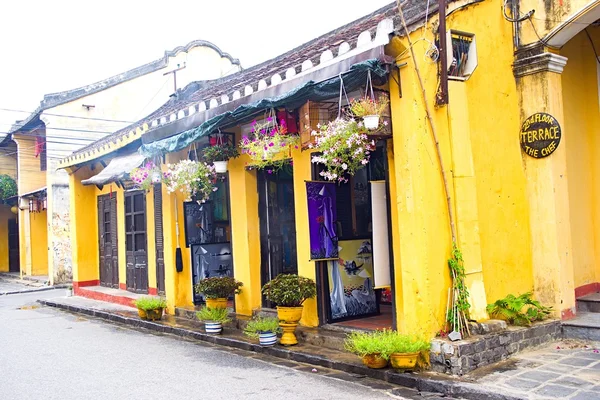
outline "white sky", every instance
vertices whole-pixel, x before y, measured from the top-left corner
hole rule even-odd
[[[165,51],[197,39],[208,40],[241,61],[242,66],[246,68],[276,56],[316,37],[391,3],[393,0],[350,1],[346,0],[261,0],[253,1],[231,0],[144,0],[107,0],[97,1],[67,0],[2,0],[0,4],[0,108],[34,111],[45,94],[67,90],[95,82],[162,57]],[[17,119],[23,119],[29,114],[0,111],[0,138]]]

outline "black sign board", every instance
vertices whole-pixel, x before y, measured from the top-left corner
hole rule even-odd
[[[212,204],[209,202],[199,204],[194,201],[184,203],[185,232],[186,246],[187,248],[194,244],[213,243],[213,221]]]
[[[520,141],[522,149],[527,155],[536,158],[543,158],[548,156],[556,150],[560,142],[561,136],[561,128],[557,120],[552,116],[546,113],[535,113],[525,120],[522,126],[520,134]]]

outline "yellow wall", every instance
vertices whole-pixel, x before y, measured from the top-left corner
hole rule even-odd
[[[0,272],[9,272],[9,259],[8,236],[8,219],[15,219],[17,216],[10,211],[10,206],[0,204]]]
[[[13,141],[9,141],[6,145],[0,148],[0,174],[5,174],[11,177],[16,180],[17,178],[17,144]]]
[[[40,170],[40,158],[34,156],[34,149],[36,140],[35,137],[14,134],[14,139],[18,146],[19,155],[18,160],[18,169],[19,173],[18,186],[19,195],[40,189],[46,186],[46,172]],[[34,131],[33,134],[42,134],[38,131]]]
[[[600,266],[598,258],[600,254],[600,236],[598,232],[600,225],[600,209],[598,202],[600,191],[598,184],[600,177],[600,158],[598,154],[600,143],[598,136],[600,129],[600,117],[598,95],[598,66],[588,37],[582,32],[569,41],[567,45],[561,49],[561,54],[569,59],[562,75],[564,115],[563,135],[568,135],[567,158],[567,169],[569,177],[569,197],[573,251],[574,278],[576,287],[600,281]],[[600,28],[590,26],[588,30],[598,48],[600,45]]]
[[[30,213],[31,251],[32,268],[31,273],[33,275],[48,275],[48,251],[47,228],[47,212],[45,211]]]

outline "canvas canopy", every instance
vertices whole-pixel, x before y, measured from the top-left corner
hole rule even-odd
[[[81,181],[83,185],[96,185],[100,186],[122,179],[135,168],[139,167],[146,158],[139,153],[135,152],[126,155],[114,157],[104,169],[98,174],[86,180]]]
[[[370,71],[373,81],[380,82],[387,80],[387,70],[381,61],[377,59],[370,59],[352,65],[348,70],[328,79],[317,82],[310,80],[288,92],[271,98],[265,98],[253,103],[240,105],[232,111],[226,111],[207,120],[196,127],[177,134],[173,136],[142,145],[138,151],[144,157],[148,158],[182,150],[198,139],[220,129],[232,127],[248,121],[257,115],[269,109],[284,107],[290,110],[296,109],[308,101],[321,101],[338,97],[340,92],[340,82],[342,81],[346,92],[350,92],[366,85],[367,77]]]

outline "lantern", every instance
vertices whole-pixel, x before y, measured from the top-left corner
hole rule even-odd
[[[16,206],[12,206],[11,209],[10,209],[13,214],[18,214],[18,207]]]

